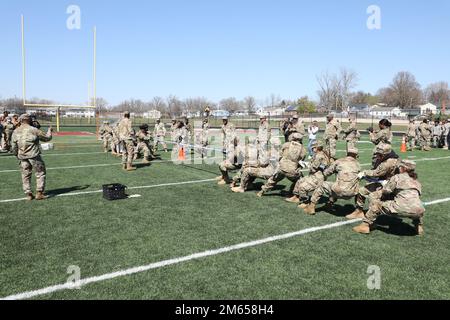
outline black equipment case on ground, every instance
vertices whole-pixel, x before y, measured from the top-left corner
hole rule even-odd
[[[111,201],[116,200],[126,199],[128,197],[125,192],[127,188],[127,187],[121,184],[111,184],[107,185],[103,185],[103,195],[104,199]]]

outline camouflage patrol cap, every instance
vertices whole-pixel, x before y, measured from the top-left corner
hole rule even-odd
[[[334,119],[334,114],[329,114],[328,113],[327,118]]]
[[[228,121],[230,119],[227,117],[222,117],[222,120],[226,121],[224,120]]]
[[[109,124],[109,121],[104,121],[103,124]]]
[[[417,166],[415,162],[414,161],[406,160],[402,160],[400,164],[399,163],[399,167],[403,167],[407,169],[408,170],[412,171],[416,169]]]
[[[352,154],[359,155],[359,150],[356,148],[349,148],[347,152],[348,154]]]
[[[130,116],[131,115],[129,111],[125,111],[124,114],[124,116]]]
[[[19,117],[19,122],[28,121],[29,121],[31,120],[31,116],[28,114],[24,114]]]
[[[376,150],[376,154],[383,155],[387,155],[391,153],[392,151],[392,146],[388,144],[386,144],[379,146]]]
[[[294,120],[298,120],[299,118],[299,116],[297,115],[295,115],[291,118]]]
[[[301,134],[299,133],[294,133],[290,136],[290,140],[293,141],[301,141],[303,138]]]
[[[319,147],[323,148],[324,146],[324,145],[323,141],[319,140],[314,142],[313,142],[311,146],[313,148],[319,148]]]

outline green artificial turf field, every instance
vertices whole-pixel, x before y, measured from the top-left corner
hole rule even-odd
[[[120,160],[102,152],[101,144],[92,136],[84,137],[55,137],[55,150],[43,154],[48,169],[47,192],[52,198],[41,202],[24,202],[17,159],[0,154],[0,298],[67,283],[69,266],[79,266],[82,279],[94,277],[248,242],[345,221],[344,216],[354,210],[351,202],[340,201],[334,212],[320,212],[314,217],[307,216],[295,206],[284,201],[279,188],[262,199],[257,199],[255,191],[235,195],[227,187],[218,187],[213,179],[219,174],[217,165],[175,165],[169,161],[169,154],[161,153],[162,160],[147,167],[139,166],[136,172],[128,173],[121,170]],[[94,281],[78,290],[64,290],[31,297],[35,299],[450,299],[450,237],[449,233],[450,201],[427,206],[425,237],[415,237],[409,221],[383,220],[385,225],[367,237],[353,233],[351,224],[304,234],[289,238],[156,268],[135,274],[118,276],[104,281]],[[407,155],[418,161],[418,174],[424,188],[423,202],[450,198],[450,151],[436,150],[428,153],[417,151]],[[128,193],[140,197],[114,202],[103,200],[99,191],[107,183],[122,183],[130,188]],[[381,290],[369,290],[367,286],[369,265],[381,268]],[[370,163],[372,144],[361,143],[361,164]],[[400,146],[397,140],[394,148],[398,151]],[[345,149],[344,143],[340,143],[338,149]],[[289,185],[284,180],[281,187]]]

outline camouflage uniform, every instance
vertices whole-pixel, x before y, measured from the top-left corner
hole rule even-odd
[[[196,148],[197,153],[201,154],[202,158],[206,158],[208,153],[207,149],[209,144],[209,123],[205,120],[202,124],[202,129],[200,133],[196,136],[196,143],[195,141]]]
[[[271,129],[269,124],[266,120],[264,123],[259,125],[258,135],[257,139],[259,152],[260,153],[262,157],[269,157],[269,143],[271,139]]]
[[[445,142],[445,148],[448,149],[449,149],[450,133],[450,123],[448,120],[448,122],[444,124],[444,128],[445,130],[444,134],[445,140],[444,138]]]
[[[327,177],[337,173],[336,182],[334,183],[325,181],[313,194],[310,203],[316,206],[322,196],[326,195],[330,195],[330,202],[334,203],[339,198],[347,199],[355,197],[359,191],[359,180],[358,175],[361,169],[359,162],[354,157],[348,157],[337,160],[328,168],[324,172],[324,176]]]
[[[422,150],[426,151],[430,151],[431,150],[431,146],[432,130],[429,124],[425,122],[421,123],[418,129],[419,133],[419,137],[420,143]]]
[[[307,152],[303,145],[299,142],[301,135],[297,133],[291,136],[292,141],[287,143],[283,145],[281,152],[281,157],[279,167],[278,169],[269,180],[262,188],[260,195],[262,195],[272,190],[281,181],[286,178],[293,182],[290,191],[292,193],[297,182],[303,175],[299,162],[305,160]]]
[[[440,144],[441,138],[444,132],[445,132],[445,128],[439,123],[435,124],[432,128],[433,138],[433,148],[438,148]]]
[[[422,186],[418,181],[411,178],[406,172],[392,177],[383,188],[383,189],[377,192],[375,196],[371,198],[370,204],[370,208],[364,219],[364,222],[370,225],[374,224],[379,215],[390,215],[398,217],[411,218],[416,226],[422,226],[425,210],[420,198],[422,191]],[[384,196],[394,196],[393,200],[382,201]]]
[[[221,129],[222,130],[223,142],[223,149],[225,152],[227,148],[232,140],[235,138],[236,134],[236,129],[234,125],[232,123],[228,122],[227,125],[223,125]]]
[[[268,157],[266,152],[261,153],[255,141],[251,141],[247,147],[246,152],[246,157],[244,162],[243,167],[240,178],[241,182],[240,188],[232,189],[235,192],[243,192],[248,190],[250,186],[256,179],[260,179],[267,180],[271,178],[276,172],[276,166],[270,163],[270,158]]]
[[[306,131],[304,124],[298,117],[294,117],[294,121],[295,119],[299,120],[294,124],[290,125],[288,129],[286,130],[288,131],[287,133],[288,137],[295,133],[296,133],[300,134],[301,138],[301,140],[305,137]]]
[[[144,157],[144,162],[148,162],[151,158],[154,158],[154,156],[151,149],[151,145],[153,138],[149,133],[144,132],[141,130],[136,136],[137,145],[135,149],[135,155],[134,159],[137,159],[138,155],[142,153],[143,153]]]
[[[410,123],[408,126],[406,134],[406,136],[408,140],[409,150],[412,151],[414,150],[416,146],[417,132],[417,125],[414,123]]]
[[[358,130],[356,121],[352,120],[351,120],[347,129],[343,131],[344,137],[347,143],[347,150],[357,148],[357,145],[360,138],[360,134]]]
[[[32,193],[31,188],[31,181],[32,171],[34,168],[37,182],[36,192],[43,194],[45,190],[46,178],[46,169],[45,164],[41,156],[40,142],[48,142],[52,140],[51,130],[46,134],[39,130],[23,122],[20,127],[15,130],[12,136],[12,151],[20,161],[23,190],[26,194]]]
[[[337,121],[333,119],[327,123],[325,132],[324,137],[326,146],[326,150],[325,151],[329,154],[331,158],[336,159],[337,145],[337,143],[341,129],[340,125]]]
[[[373,193],[382,189],[382,181],[386,181],[395,175],[396,171],[401,160],[400,161],[396,154],[392,152],[392,148],[390,146],[386,146],[382,149],[378,149],[377,153],[388,158],[380,163],[375,169],[362,172],[360,176],[364,176],[368,181],[372,181],[365,186],[360,188],[356,200],[357,209],[363,210],[367,198]]]
[[[172,121],[174,122],[172,123],[170,131],[171,135],[171,141],[175,143],[176,143],[176,132],[178,124],[176,121]]]
[[[119,155],[119,157],[121,152],[120,149],[120,142],[118,129],[118,125],[115,125],[112,129],[111,148],[113,156],[114,155]]]
[[[120,141],[123,146],[122,159],[122,164],[127,165],[131,167],[133,161],[134,155],[134,151],[135,147],[133,139],[133,134],[132,123],[130,119],[125,117],[120,122],[118,126],[118,130],[119,136]]]
[[[110,146],[112,149],[112,145],[113,131],[111,127],[110,127],[108,123],[106,123],[102,125],[103,126],[99,129],[99,133],[103,142],[103,145],[105,152],[109,151]]]
[[[219,166],[222,176],[222,181],[226,184],[231,183],[232,181],[229,176],[230,171],[240,170],[244,161],[245,157],[245,152],[244,148],[233,140],[227,148],[227,153],[226,158]]]
[[[156,153],[158,150],[159,144],[161,144],[166,152],[167,152],[167,146],[165,142],[165,138],[167,131],[165,127],[164,123],[160,123],[155,125],[154,134],[155,139],[154,144],[154,149]]]
[[[174,148],[172,150],[172,160],[178,159],[181,150],[184,150],[185,155],[187,154],[186,152],[188,143],[187,143],[189,138],[189,134],[186,128],[184,126],[180,128],[177,127],[174,132],[174,136],[175,142]]]
[[[11,150],[11,146],[12,136],[15,128],[10,118],[8,118],[8,119],[4,124],[4,129],[3,127],[4,134],[4,138],[5,150],[9,151]]]
[[[188,154],[189,153],[193,152],[191,145],[194,141],[195,137],[195,131],[192,125],[192,124],[187,122],[185,127],[187,131],[188,134],[186,138],[187,138],[186,145],[188,146],[185,146],[186,150],[188,150]]]
[[[370,133],[370,141],[376,146],[373,151],[372,162],[374,166],[376,162],[376,154],[378,149],[380,149],[384,148],[386,144],[391,146],[393,138],[393,135],[390,128],[386,128],[372,133]]]
[[[323,172],[330,164],[330,160],[326,153],[322,151],[317,151],[314,155],[310,163],[310,171],[309,176],[303,178],[299,180],[295,186],[294,191],[294,195],[298,196],[299,200],[304,202],[308,199],[308,195],[321,186],[325,181],[325,177]]]

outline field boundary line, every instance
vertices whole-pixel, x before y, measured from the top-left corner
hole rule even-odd
[[[315,227],[313,227],[290,233],[268,237],[263,239],[247,242],[212,250],[205,251],[182,257],[162,261],[142,266],[127,269],[98,276],[90,277],[79,281],[75,283],[69,283],[61,284],[37,290],[25,292],[2,298],[0,300],[21,300],[28,299],[61,291],[79,288],[91,284],[128,276],[182,263],[219,255],[244,249],[260,246],[266,244],[289,239],[316,232],[337,228],[361,222],[361,218],[356,220],[346,221]],[[425,207],[441,203],[450,202],[450,198],[447,198],[424,203]]]
[[[215,179],[206,179],[204,180],[197,180],[181,182],[167,183],[155,185],[129,187],[128,190],[137,190],[157,188],[166,187],[186,185],[193,184],[198,184],[216,181]],[[77,192],[69,193],[56,195],[54,196],[50,196],[50,198],[70,197],[73,196],[87,195],[101,193],[104,191],[102,190],[91,190],[93,191]],[[6,203],[26,201],[28,198],[17,198],[19,199],[14,199],[0,200],[0,203]]]

